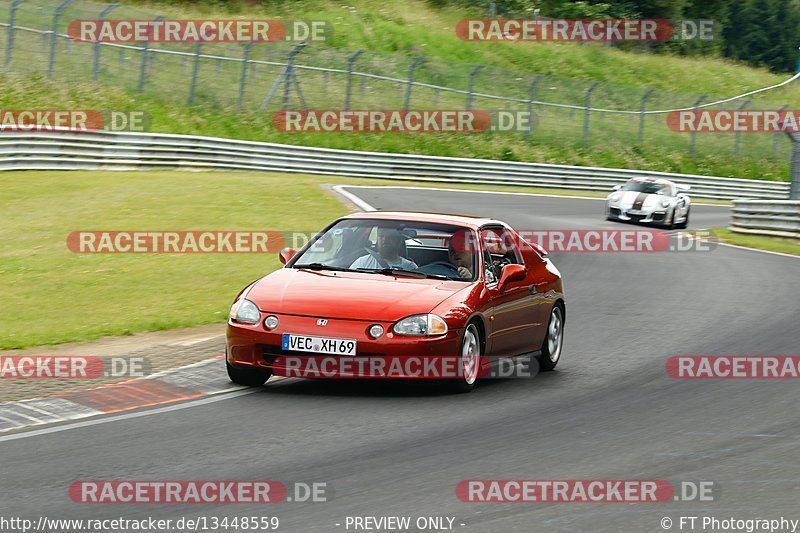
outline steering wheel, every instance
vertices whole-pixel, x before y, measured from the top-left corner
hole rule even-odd
[[[436,262],[430,263],[418,268],[419,271],[424,273],[436,275],[443,275],[448,277],[452,277],[456,279],[462,279],[458,272],[458,268],[451,263],[444,261],[438,261]]]

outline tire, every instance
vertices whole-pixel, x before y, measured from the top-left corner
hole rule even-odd
[[[271,371],[260,371],[249,368],[233,366],[226,360],[227,373],[232,382],[241,385],[253,387],[261,386],[268,380],[271,375]]]
[[[460,358],[459,359],[461,366],[460,370],[463,375],[456,379],[449,380],[450,389],[454,392],[459,393],[465,393],[473,390],[480,369],[481,351],[481,337],[477,327],[474,323],[469,323],[466,328],[462,337]]]
[[[671,212],[670,220],[669,224],[666,224],[666,228],[671,230],[676,228],[675,219],[675,208],[673,208]]]
[[[563,307],[558,303],[553,306],[547,328],[547,335],[543,342],[540,352],[539,361],[539,371],[550,371],[554,369],[560,360],[563,347],[565,316]]]
[[[690,206],[687,210],[685,220],[682,222],[676,225],[676,228],[681,229],[685,229],[688,227],[690,211]]]

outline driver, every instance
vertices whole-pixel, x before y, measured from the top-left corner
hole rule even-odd
[[[351,264],[350,269],[378,269],[391,267],[406,270],[418,270],[418,265],[400,255],[405,237],[402,233],[392,228],[387,228],[379,227],[377,231],[377,254],[371,253],[360,257]]]
[[[471,279],[473,276],[472,270],[474,267],[474,257],[473,253],[475,246],[470,234],[467,230],[457,230],[450,238],[448,244],[448,257],[451,264],[457,268],[458,274],[462,279]]]

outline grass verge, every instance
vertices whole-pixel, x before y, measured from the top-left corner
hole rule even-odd
[[[800,256],[800,239],[782,238],[744,234],[734,232],[726,228],[713,228],[710,233],[716,236],[721,242],[734,245]]]

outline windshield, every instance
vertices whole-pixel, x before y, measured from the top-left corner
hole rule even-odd
[[[627,191],[642,192],[648,194],[660,194],[666,196],[672,196],[672,188],[668,185],[661,183],[657,183],[650,181],[645,181],[631,180],[622,187],[622,191]]]
[[[476,246],[466,247],[455,244],[469,241],[478,242],[473,232],[466,228],[451,225],[406,221],[358,219],[346,219],[340,221],[312,241],[303,253],[291,263],[291,268],[306,268],[320,270],[336,270],[359,271],[377,274],[407,275],[417,277],[426,277],[466,281],[476,280],[478,255]]]
[[[671,196],[671,187],[665,184],[645,181],[630,181],[625,184],[621,190],[626,191],[632,191],[650,194],[658,194]]]

